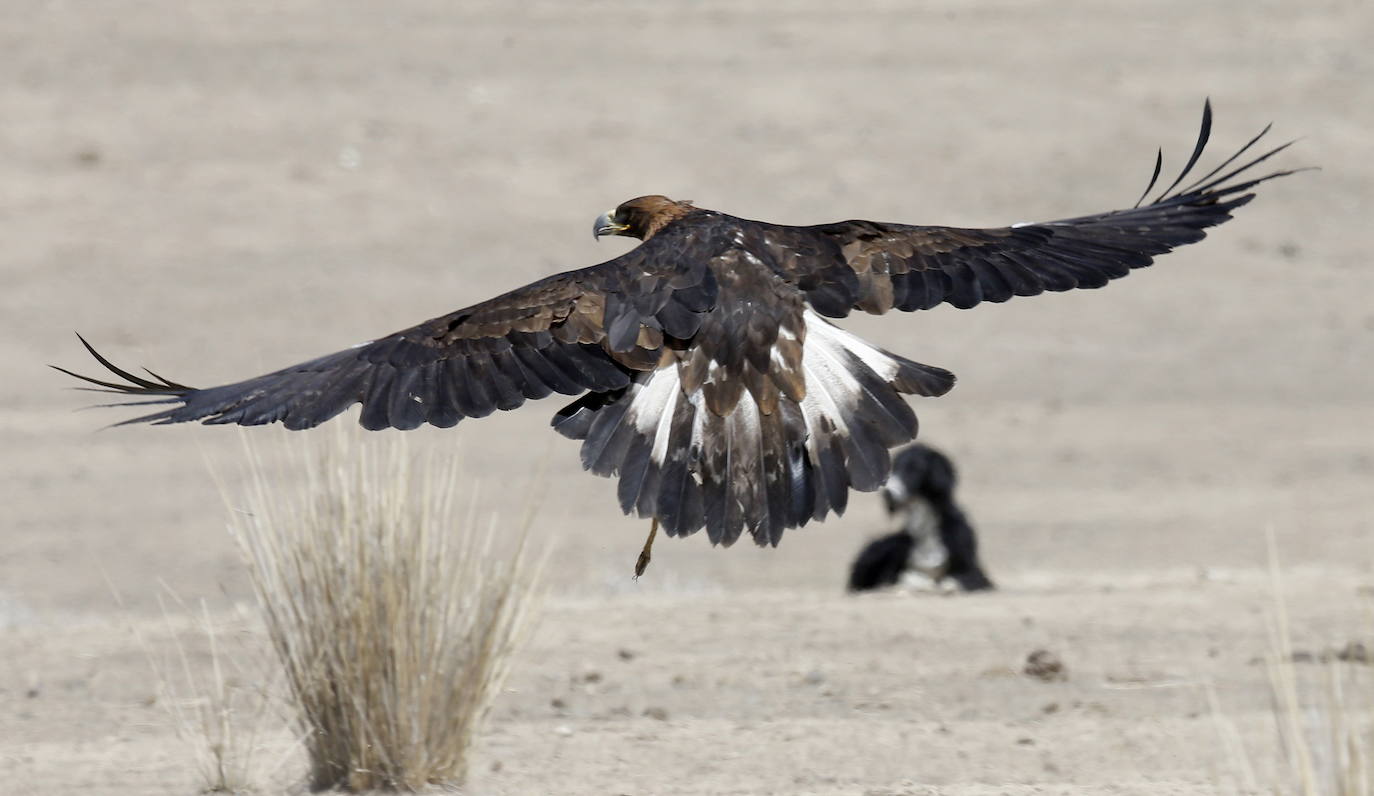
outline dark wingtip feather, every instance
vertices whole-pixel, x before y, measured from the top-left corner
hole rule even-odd
[[[1235,186],[1223,186],[1225,182],[1278,154],[1296,143],[1298,139],[1294,139],[1276,147],[1232,170],[1201,185],[1191,188],[1190,193],[1206,193],[1215,189],[1219,192],[1234,193],[1269,179],[1293,173],[1293,171],[1282,172],[1269,175]]]
[[[100,353],[78,332],[77,338],[97,362],[125,382],[108,381],[81,374],[57,365],[48,365],[53,369],[95,387],[78,386],[74,389],[126,396],[138,396],[148,400],[127,401],[97,405],[100,407],[120,407],[180,403],[185,395],[194,390],[148,371],[155,381],[138,376],[115,365]],[[103,428],[110,428],[147,422],[162,423],[173,422],[169,419],[178,406],[114,423]]]
[[[1221,163],[1199,179],[1179,191],[1180,194],[1185,194],[1195,190],[1200,185],[1210,179],[1250,149],[1270,132],[1273,125],[1271,121],[1261,131],[1242,147]]]
[[[49,367],[67,375],[83,381],[97,385],[107,389],[98,391],[104,392],[115,391],[122,393],[130,392],[128,385],[123,385],[116,383],[104,381],[80,374],[59,366],[48,364]],[[92,388],[78,387],[77,389],[97,391]]]
[[[1185,205],[1197,207],[1209,205],[1228,210],[1239,206],[1254,196],[1245,192],[1264,182],[1317,168],[1307,167],[1280,170],[1245,180],[1242,175],[1287,149],[1300,139],[1285,142],[1248,159],[1237,166],[1232,165],[1270,132],[1273,123],[1268,124],[1243,146],[1201,177],[1183,187],[1178,187],[1196,165],[1210,136],[1211,122],[1211,110],[1209,101],[1204,104],[1203,123],[1192,155],[1174,182],[1148,205],[1144,210]],[[1132,209],[1140,210],[1141,198]],[[1159,170],[1159,159],[1157,155],[1156,176]],[[1239,178],[1239,182],[1230,182]]]
[[[1148,195],[1156,184],[1162,170],[1162,148],[1157,149],[1157,156],[1152,175],[1146,187],[1132,208],[1138,208]]]
[[[160,386],[152,382],[130,373],[116,366],[96,350],[79,332],[75,334],[89,353],[104,367],[116,375],[137,386],[147,388],[154,388]]]
[[[176,390],[191,391],[193,388],[169,380],[165,378],[145,367],[142,369],[155,379],[162,383],[167,388]]]
[[[1169,187],[1165,189],[1155,201],[1157,203],[1165,198],[1177,187],[1196,164],[1207,144],[1210,138],[1212,123],[1212,112],[1209,98],[1204,101],[1203,116],[1198,138],[1195,144],[1195,148],[1186,164],[1174,181]]]
[[[156,381],[149,380],[118,367],[96,350],[80,333],[76,333],[78,339],[95,360],[113,374],[125,380],[127,383],[110,382],[83,375],[55,365],[49,366],[72,377],[109,389],[125,393],[147,393],[172,394],[188,392],[194,389],[168,380],[151,371],[147,371]]]

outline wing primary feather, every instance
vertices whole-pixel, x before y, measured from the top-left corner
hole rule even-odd
[[[156,425],[163,425],[175,422],[168,417],[175,410],[170,409],[141,416],[108,425],[104,428],[114,428],[142,423],[152,423]]]
[[[392,384],[389,412],[390,419],[393,426],[402,430],[411,430],[418,427],[424,423],[433,403],[433,362],[423,367],[399,372],[396,381]]]
[[[145,367],[142,369],[155,379],[161,382],[166,386],[170,388],[190,391],[192,388],[183,385],[180,385],[165,378]]]
[[[1162,148],[1157,149],[1157,156],[1151,177],[1146,187],[1137,201],[1132,208],[1139,208],[1141,204],[1149,194],[1157,182],[1162,170]]]
[[[584,468],[599,475],[609,475],[622,471],[636,435],[633,422],[626,422],[626,413],[632,399],[616,399],[599,411],[589,430],[581,454]]]
[[[453,384],[451,370],[454,364],[454,360],[440,360],[435,363],[433,401],[430,411],[429,422],[437,427],[446,428],[456,425],[464,416],[458,406]]]
[[[511,382],[516,385],[525,399],[540,399],[548,396],[553,392],[552,388],[535,372],[523,364],[514,349],[508,349],[504,351],[492,353],[492,360],[496,367],[504,373]]]
[[[490,398],[498,410],[507,411],[517,408],[524,403],[523,393],[520,387],[496,361],[498,355],[480,350],[469,357],[475,371],[479,369],[487,384]]]
[[[565,395],[574,395],[583,391],[574,381],[564,374],[563,370],[547,359],[539,348],[521,346],[512,350],[520,364],[533,374],[551,390]]]
[[[1298,139],[1294,139],[1274,148],[1225,174],[1193,189],[1193,193],[1206,193],[1236,176],[1265,161],[1296,143]],[[1235,185],[1220,187],[1214,192],[1218,195],[1228,195],[1243,191],[1265,181],[1301,171],[1310,170],[1315,167],[1308,167],[1303,169],[1294,169],[1277,172]]]
[[[115,365],[101,354],[78,332],[76,335],[88,352],[104,367],[116,375],[126,380],[131,384],[145,389],[157,391],[166,390],[190,390],[191,388],[163,380],[163,383],[153,382],[131,373]],[[56,366],[52,366],[58,370],[86,381],[126,392],[132,391],[129,385],[122,385],[105,382],[80,375]],[[155,378],[161,378],[150,372]]]
[[[107,393],[130,394],[142,394],[146,392],[147,388],[140,389],[131,385],[105,381],[73,372],[60,366],[48,365],[53,369],[88,383],[94,384],[106,389],[99,389],[87,387],[76,387],[77,390]],[[118,406],[123,404],[110,404],[102,406]],[[171,400],[175,400],[174,396]]]
[[[395,370],[390,365],[378,365],[378,370],[374,371],[369,383],[363,392],[363,409],[359,417],[360,425],[369,430],[380,430],[389,427],[389,402],[387,392],[394,381]]]
[[[1210,104],[1210,98],[1205,100],[1201,127],[1195,147],[1187,163],[1171,185],[1160,194],[1155,203],[1163,200],[1181,182],[1194,166],[1200,157],[1210,137],[1212,122],[1212,112]]]
[[[123,401],[85,406],[74,411],[86,411],[92,409],[130,407],[161,405],[176,403],[179,399],[176,395],[158,398],[150,398],[146,400],[130,401]],[[85,391],[97,392],[103,394],[111,394],[110,390],[97,390],[93,388],[78,388],[73,389]]]
[[[1186,194],[1195,190],[1197,186],[1205,182],[1228,166],[1251,148],[1270,132],[1273,125],[1271,121],[1261,131],[1242,147],[1213,169],[1189,185],[1179,190],[1179,194]]]

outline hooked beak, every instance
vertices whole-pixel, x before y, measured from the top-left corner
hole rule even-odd
[[[615,223],[612,219],[616,211],[612,210],[602,214],[598,217],[594,223],[594,238],[597,239],[603,235],[617,235],[628,229],[628,225]]]

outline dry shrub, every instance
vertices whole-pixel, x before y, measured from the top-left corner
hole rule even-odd
[[[276,487],[261,457],[249,447],[250,480],[246,511],[237,514],[234,531],[248,560],[271,642],[281,663],[311,769],[310,784],[313,789],[410,789],[463,782],[472,741],[504,678],[515,642],[528,618],[538,570],[524,549],[528,517],[517,532],[503,535],[495,519],[478,528],[475,489],[467,490],[465,511],[456,511],[460,481],[455,458],[413,457],[396,434],[366,440],[356,431],[339,433],[330,443],[294,457],[307,476],[298,488]]]

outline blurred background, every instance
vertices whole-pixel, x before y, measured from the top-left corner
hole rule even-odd
[[[1374,130],[1374,6],[1354,0],[1097,3],[1091,2],[503,2],[91,3],[8,1],[0,29],[0,474],[0,628],[50,628],[112,621],[116,591],[134,616],[157,613],[157,580],[190,597],[242,600],[249,594],[207,461],[234,462],[242,442],[229,428],[100,428],[129,415],[113,410],[74,411],[94,401],[45,364],[94,371],[73,330],[123,366],[145,365],[174,380],[205,387],[288,365],[456,309],[550,273],[609,260],[632,242],[591,238],[591,219],[628,197],[658,192],[740,216],[798,225],[852,218],[975,226],[1053,219],[1131,205],[1144,187],[1160,145],[1169,179],[1190,153],[1206,96],[1216,111],[1208,169],[1272,121],[1275,140],[1303,139],[1274,164],[1323,168],[1266,185],[1232,223],[1110,288],[844,323],[895,352],[955,371],[961,383],[948,397],[917,402],[923,437],[955,458],[990,573],[1005,590],[1072,624],[1082,592],[1264,572],[1263,528],[1273,526],[1285,564],[1344,607],[1371,577],[1374,311],[1368,262]],[[837,628],[855,621],[840,594],[847,557],[888,526],[877,497],[856,496],[845,518],[791,532],[777,550],[711,549],[704,537],[659,541],[648,577],[628,579],[647,524],[618,513],[613,482],[581,473],[575,445],[548,430],[558,397],[506,414],[413,434],[417,445],[452,449],[492,509],[515,519],[532,493],[541,499],[534,538],[550,549],[551,604],[613,617],[648,598],[676,621],[701,621],[696,599],[728,612],[744,594],[756,604],[817,604]],[[1338,621],[1317,597],[1297,609],[1315,628]],[[1140,620],[1132,602],[1108,620],[1127,627]],[[1196,598],[1172,614],[1204,613],[1213,598]]]

